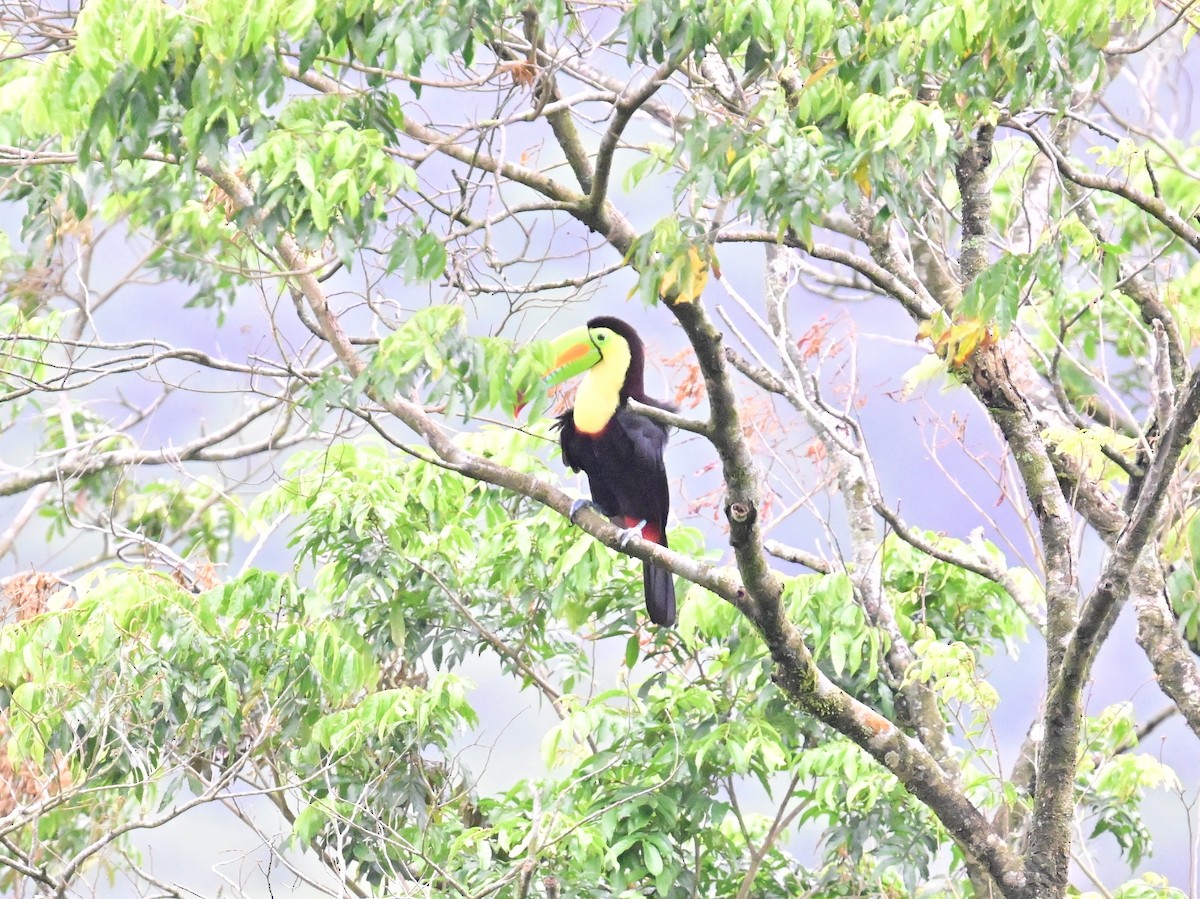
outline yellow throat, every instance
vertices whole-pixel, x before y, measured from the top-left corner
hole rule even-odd
[[[577,430],[589,434],[597,434],[606,427],[620,404],[620,395],[631,360],[630,350],[624,340],[608,339],[603,347],[601,361],[587,371],[577,391],[574,408],[574,423]]]

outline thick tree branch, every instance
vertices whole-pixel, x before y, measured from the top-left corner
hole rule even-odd
[[[661,408],[645,405],[632,399],[629,404],[632,409],[645,416],[668,427],[672,427],[702,436],[710,436],[712,431],[710,422],[696,420]]]
[[[897,249],[891,226],[880,223],[877,209],[865,199],[853,210],[852,219],[858,230],[858,237],[867,247],[873,260],[907,289],[904,294],[892,292],[915,322],[923,323],[938,314],[942,307],[917,276],[915,270]]]
[[[992,159],[992,145],[995,127],[985,123],[979,127],[958,158],[955,168],[962,204],[962,233],[959,263],[960,277],[963,284],[971,284],[989,264],[987,253],[990,228],[991,200],[987,185],[987,171]]]
[[[560,147],[570,166],[582,191],[586,194],[591,193],[594,177],[593,166],[577,130],[574,119],[569,107],[558,107],[561,98],[554,67],[550,66],[543,71],[535,92],[537,107],[542,110]],[[535,65],[539,56],[544,56],[544,42],[536,10],[531,5],[522,12],[525,37],[529,45],[529,65]],[[501,51],[508,59],[518,59],[517,55],[506,47],[501,47]]]
[[[818,555],[793,547],[784,544],[778,541],[769,539],[764,541],[764,550],[776,558],[806,567],[813,571],[823,574],[829,574],[834,570],[834,566]]]
[[[1079,595],[1076,565],[1071,547],[1071,514],[1050,455],[1041,437],[1041,430],[1024,399],[1009,380],[1007,366],[1000,348],[995,346],[977,354],[972,373],[976,390],[1008,443],[1028,494],[1040,534],[1046,582],[1046,628],[1048,684],[1062,684],[1060,669],[1076,624]],[[1048,702],[1044,720],[1044,740],[1037,767],[1034,822],[1027,859],[1027,873],[1035,895],[1057,895],[1066,882],[1074,795],[1073,788],[1081,700],[1078,692],[1062,696],[1067,705],[1052,713]]]
[[[933,811],[968,856],[981,864],[1006,897],[1029,899],[1028,882],[1018,860],[988,821],[963,795],[954,782],[939,766],[924,747],[868,708],[858,703],[830,682],[811,663],[798,665],[799,636],[789,623],[781,646],[772,652],[778,667],[776,680],[797,704],[852,739],[892,772],[908,790]],[[809,669],[815,677],[805,681],[799,675]]]
[[[1037,889],[1060,889],[1066,880],[1069,857],[1070,826],[1082,688],[1092,663],[1128,592],[1137,563],[1153,534],[1174,471],[1200,414],[1200,372],[1194,372],[1186,391],[1174,411],[1130,515],[1104,567],[1097,586],[1078,613],[1075,604],[1075,580],[1067,535],[1055,515],[1039,512],[1048,581],[1049,687],[1044,717],[1045,736],[1038,761],[1035,808],[1028,855],[1029,882]],[[1029,465],[1028,455],[1010,438],[1023,474]],[[1015,424],[1017,419],[1006,412],[997,422]],[[1039,475],[1031,470],[1025,481],[1030,486]]]
[[[1160,565],[1154,554],[1144,553],[1131,585],[1131,592],[1137,616],[1137,640],[1150,661],[1161,689],[1170,697],[1194,734],[1200,738],[1200,675],[1195,657],[1181,636],[1166,597]]]
[[[1048,702],[1044,718],[1044,742],[1038,758],[1035,786],[1035,810],[1024,871],[1034,895],[1059,896],[1068,881],[1075,770],[1081,708],[1080,693],[1060,675],[1078,615],[1078,576],[1071,546],[1071,513],[1054,465],[1030,405],[1013,384],[1005,355],[998,344],[976,352],[970,362],[974,389],[1005,438],[1023,480],[1039,528],[1046,582],[1047,683],[1059,703]],[[963,231],[960,264],[965,285],[987,266],[986,235],[990,221],[990,195],[986,188],[986,169],[991,159],[991,145],[994,129],[985,125],[959,157],[955,172],[962,197]]]
[[[1127,523],[1103,568],[1096,588],[1085,603],[1064,664],[1063,678],[1081,686],[1099,647],[1097,636],[1108,629],[1130,591],[1135,574],[1142,584],[1139,593],[1154,592],[1153,582],[1147,578],[1146,562],[1138,563],[1148,545],[1152,547],[1160,513],[1183,451],[1192,438],[1192,433],[1200,416],[1200,368],[1192,373],[1185,393],[1176,406],[1161,440]]]
[[[775,679],[794,703],[855,741],[895,775],[906,788],[929,806],[971,858],[978,860],[1008,896],[1023,897],[1026,880],[1016,859],[980,812],[961,794],[952,778],[924,746],[829,681],[817,667],[797,627],[784,615],[781,582],[765,560],[758,517],[758,477],[741,432],[727,365],[733,364],[722,338],[699,303],[676,303],[670,307],[690,339],[706,381],[714,429],[712,440],[721,460],[727,489],[726,510],[735,557],[748,601],[742,608],[764,638],[776,666]]]

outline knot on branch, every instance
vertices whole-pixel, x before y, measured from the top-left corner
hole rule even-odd
[[[725,507],[725,514],[731,526],[730,543],[735,547],[743,545],[746,541],[757,518],[757,510],[754,504],[743,502],[730,502]]]
[[[1017,412],[1028,408],[1027,403],[1013,385],[1010,371],[1003,353],[998,347],[993,346],[975,354],[970,376],[974,387],[982,403],[991,410],[1006,412]]]

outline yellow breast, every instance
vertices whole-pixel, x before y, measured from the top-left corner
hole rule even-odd
[[[576,395],[573,417],[576,430],[586,434],[595,434],[601,432],[607,425],[616,411],[619,404],[619,383],[615,388],[594,376],[595,368],[582,381]]]

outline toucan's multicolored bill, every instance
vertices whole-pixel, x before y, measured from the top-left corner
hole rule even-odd
[[[601,361],[601,353],[592,341],[587,327],[580,327],[565,333],[551,342],[553,363],[551,369],[545,374],[545,381],[548,386],[555,385],[583,373]]]
[[[553,386],[583,373],[601,361],[601,354],[591,339],[589,329],[585,326],[567,332],[550,342],[552,361],[543,378],[547,387]],[[526,406],[526,396],[518,394],[514,410],[514,417],[519,417]]]

